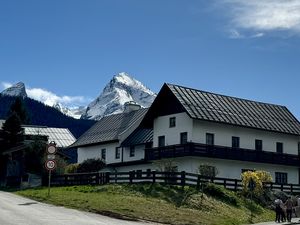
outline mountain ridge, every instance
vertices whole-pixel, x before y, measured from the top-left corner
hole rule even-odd
[[[72,107],[68,107],[59,102],[55,102],[50,104],[45,101],[44,104],[54,108],[66,115],[72,117],[76,119],[89,119],[98,120],[105,116],[123,112],[124,108],[124,104],[127,102],[132,101],[140,105],[144,108],[150,107],[156,96],[157,95],[139,81],[134,78],[130,75],[124,72],[121,72],[115,75],[114,75],[112,79],[108,82],[104,88],[96,98],[86,106]],[[1,92],[2,95],[11,96],[15,97],[30,98],[27,94],[25,85],[23,82],[19,82],[6,89]],[[36,99],[34,100],[40,101]]]

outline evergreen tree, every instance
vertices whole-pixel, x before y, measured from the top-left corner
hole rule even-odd
[[[3,125],[4,137],[5,142],[8,147],[12,147],[17,145],[17,144],[23,140],[23,130],[21,126],[21,121],[18,115],[14,112],[9,117],[5,122]]]
[[[29,119],[22,99],[18,97],[15,101],[11,106],[10,108],[9,115],[13,115],[11,114],[16,113],[18,116],[20,120],[21,124],[26,125],[24,124],[29,124]]]

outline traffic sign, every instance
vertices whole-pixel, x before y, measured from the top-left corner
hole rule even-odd
[[[48,154],[47,157],[48,160],[55,160],[55,155],[53,154]]]
[[[47,153],[50,154],[55,154],[57,150],[56,145],[56,143],[54,142],[52,142],[48,144],[47,149]]]
[[[54,170],[56,167],[56,162],[53,160],[47,160],[45,164],[46,169],[52,171],[50,170]]]

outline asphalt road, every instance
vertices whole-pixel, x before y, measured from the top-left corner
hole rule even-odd
[[[146,222],[136,222],[121,220],[116,219],[91,213],[83,212],[76,210],[68,209],[63,207],[59,207],[41,203],[9,193],[0,191],[0,224],[3,225],[154,225]]]

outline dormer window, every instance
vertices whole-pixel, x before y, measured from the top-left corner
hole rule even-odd
[[[169,120],[169,125],[170,129],[171,127],[175,127],[176,125],[176,117],[170,117]]]

